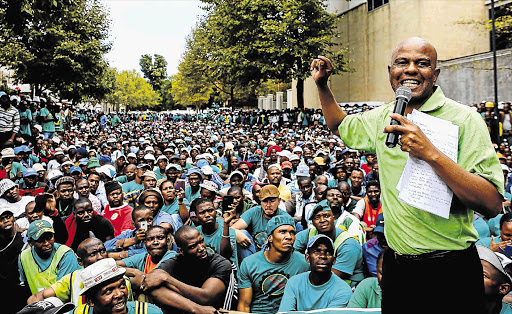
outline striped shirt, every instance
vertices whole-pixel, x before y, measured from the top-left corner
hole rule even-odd
[[[8,132],[12,131],[14,133],[18,133],[20,129],[20,118],[19,111],[15,108],[11,105],[6,111],[4,108],[0,107],[0,132]]]

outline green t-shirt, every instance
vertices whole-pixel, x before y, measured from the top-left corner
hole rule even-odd
[[[216,231],[209,235],[205,234],[202,229],[202,226],[197,226],[197,228],[202,235],[205,241],[207,248],[211,253],[215,253],[220,254],[220,247],[224,230],[224,222],[221,218],[217,218],[218,227]],[[229,228],[229,233],[231,246],[233,250],[232,249],[232,254],[229,260],[237,266],[237,270],[239,268],[237,256],[237,251],[236,234],[234,228]]]
[[[374,277],[370,277],[363,280],[356,288],[348,304],[348,308],[381,308],[381,289],[378,283],[378,279]]]
[[[385,233],[389,246],[394,250],[403,254],[420,254],[437,250],[460,250],[465,249],[478,240],[478,235],[472,224],[473,210],[463,207],[461,202],[453,200],[449,220],[420,210],[399,201],[396,187],[401,175],[408,157],[408,153],[401,151],[400,146],[389,148],[385,145],[386,134],[382,131],[391,122],[389,115],[393,112],[394,102],[363,113],[346,116],[338,128],[341,138],[348,147],[372,152],[376,152],[380,169],[381,195],[382,207],[386,223]],[[476,174],[490,181],[503,196],[504,193],[503,174],[496,154],[491,143],[489,133],[486,125],[479,114],[468,107],[458,103],[445,97],[439,86],[419,111],[435,117],[450,121],[459,127],[458,164],[470,173]]]
[[[43,132],[55,132],[55,126],[54,121],[50,121],[48,122],[42,122],[42,128]],[[52,118],[53,116],[49,111],[47,108],[41,108],[40,113],[40,117],[48,117]]]
[[[342,308],[346,307],[352,294],[352,290],[348,284],[337,276],[332,274],[330,279],[324,284],[316,286],[311,284],[309,277],[310,272],[305,272],[291,277],[286,285],[279,309],[279,312],[292,311],[306,311],[329,308]]]
[[[276,313],[279,308],[286,284],[292,276],[305,272],[309,269],[309,265],[305,260],[304,254],[294,251],[286,262],[277,264],[269,262],[264,255],[264,251],[260,251],[245,258],[242,262],[240,269],[239,289],[252,288],[252,292],[251,313]]]
[[[339,271],[350,275],[350,280],[354,285],[364,280],[362,248],[358,241],[354,238],[350,237],[341,244],[336,250],[336,261],[332,268]],[[297,234],[294,244],[294,248],[301,253],[305,253],[309,239],[308,237],[310,230],[306,229]],[[336,238],[345,231],[339,228],[336,228]]]
[[[257,249],[260,250],[262,245],[264,244],[267,238],[266,227],[268,223],[269,219],[266,218],[262,209],[261,206],[257,206],[248,210],[242,214],[240,218],[247,223],[248,227],[246,229],[253,238]],[[277,209],[276,215],[289,215],[287,212],[280,209]]]

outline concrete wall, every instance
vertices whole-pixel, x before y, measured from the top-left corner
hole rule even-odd
[[[481,101],[494,101],[493,60],[492,52],[480,54],[439,62],[438,66],[441,70],[438,82],[446,96],[465,104],[477,103]],[[498,86],[498,101],[512,101],[512,49],[497,50]]]
[[[488,10],[483,0],[390,0],[388,4],[367,13],[367,4],[363,3],[350,9],[341,15],[338,27],[342,34],[340,39],[344,46],[349,49],[348,57],[351,61],[350,66],[354,69],[354,73],[346,73],[332,77],[330,85],[338,102],[388,101],[392,100],[394,94],[389,84],[387,72],[387,67],[390,62],[391,52],[402,40],[412,36],[420,36],[431,42],[438,49],[438,57],[440,61],[489,51],[489,36],[487,30],[460,21],[487,19]],[[320,108],[316,88],[312,79],[308,78],[305,82],[304,97],[306,107]],[[295,81],[293,85],[295,97]],[[293,104],[296,106],[296,97]]]

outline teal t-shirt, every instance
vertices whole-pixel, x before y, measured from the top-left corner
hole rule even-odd
[[[197,228],[202,235],[205,241],[207,248],[211,253],[215,253],[220,254],[220,247],[223,234],[224,226],[224,222],[221,218],[217,218],[218,227],[216,231],[209,235],[205,234],[202,229],[202,226],[197,226]],[[237,251],[236,234],[234,228],[229,228],[229,233],[231,246],[233,250],[232,249],[232,254],[229,260],[239,268],[237,256]]]
[[[246,229],[253,238],[257,249],[260,250],[262,246],[265,242],[267,238],[266,227],[268,223],[269,219],[266,218],[262,209],[261,206],[255,206],[242,214],[240,218],[247,223],[248,227]],[[276,215],[289,215],[287,212],[280,209],[277,209]]]
[[[309,265],[305,260],[304,254],[294,251],[286,262],[277,264],[269,262],[265,256],[264,251],[260,251],[245,258],[242,262],[240,269],[239,289],[252,288],[251,313],[275,313],[278,311],[285,288],[289,279],[293,276],[308,271]]]
[[[500,236],[500,221],[503,214],[498,214],[497,216],[488,220],[488,224],[490,231],[491,235],[498,237]]]
[[[381,295],[381,289],[378,283],[378,279],[374,277],[370,277],[363,280],[356,288],[348,304],[348,308],[380,308],[382,296]]]
[[[140,253],[129,257],[122,260],[126,265],[126,267],[131,268],[135,268],[143,272],[144,272],[144,269],[148,253]],[[175,251],[169,250],[164,255],[160,261],[157,265],[157,267],[164,261],[178,254]]]
[[[291,277],[286,285],[279,309],[279,312],[288,311],[307,311],[328,308],[342,308],[346,307],[352,295],[352,290],[347,283],[334,274],[332,274],[330,279],[325,283],[318,286],[312,285],[309,279],[310,271]]]
[[[54,121],[51,121],[47,122],[43,122],[42,124],[42,128],[43,132],[55,132],[55,126]],[[49,111],[47,108],[41,108],[39,116],[42,117],[53,117],[53,116]]]
[[[481,245],[487,247],[489,247],[492,241],[492,237],[487,237],[479,239],[476,243],[477,245]],[[501,240],[499,236],[495,237],[494,236],[494,241],[496,244],[501,242]]]
[[[502,307],[500,313],[501,314],[512,314],[512,305],[508,303],[504,302],[502,302]]]
[[[31,122],[33,118],[30,109],[26,109],[25,111],[21,111],[19,112],[20,118],[25,117],[29,118],[28,119],[28,123],[24,124],[21,124],[20,122],[20,133],[26,135],[31,136],[30,122]]]
[[[336,257],[336,261],[332,268],[336,270],[350,275],[350,279],[352,287],[364,279],[363,264],[362,248],[358,241],[355,238],[351,237],[346,240],[337,248],[335,253]],[[301,253],[305,253],[307,246],[309,231],[309,229],[305,229],[297,234],[294,244],[294,248]],[[336,238],[345,231],[339,228],[336,228]]]
[[[161,210],[162,211],[167,213],[171,215],[175,214],[179,214],[179,203],[178,198],[174,198],[176,199],[169,205],[164,205]],[[187,210],[189,210],[190,202],[189,203],[188,199],[184,198],[183,201],[186,206]]]
[[[477,231],[478,233],[479,239],[485,238],[486,237],[490,237],[491,235],[490,229],[488,224],[483,218],[479,217],[473,221],[473,225]]]
[[[200,197],[200,194],[201,188],[198,189],[197,192],[193,193],[192,188],[189,186],[188,185],[185,189],[185,198],[190,202],[191,202],[195,199]]]
[[[162,179],[167,178],[166,174],[161,172],[160,168],[158,168],[154,171],[157,176],[157,181]]]
[[[136,180],[133,180],[126,183],[122,184],[122,189],[125,194],[135,191],[144,189],[144,187],[142,184],[138,184],[134,181]]]

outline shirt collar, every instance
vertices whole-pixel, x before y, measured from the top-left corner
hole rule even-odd
[[[419,109],[419,111],[424,112],[429,112],[434,111],[440,108],[445,105],[446,99],[446,98],[440,87],[436,85],[436,86],[433,87],[435,88],[434,92],[429,98]]]

